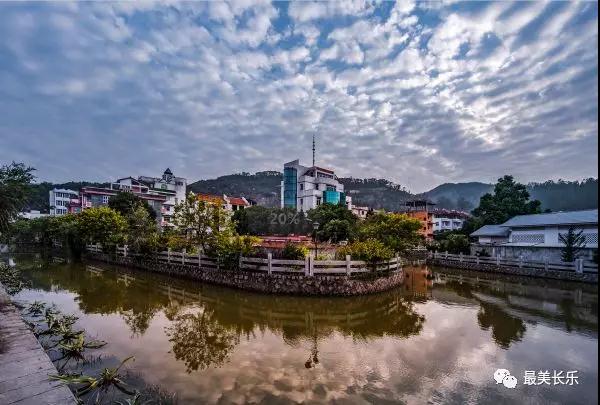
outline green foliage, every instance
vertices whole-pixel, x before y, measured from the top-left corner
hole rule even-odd
[[[14,267],[10,267],[4,263],[0,263],[0,284],[2,284],[8,294],[12,295],[16,294],[22,290],[26,285],[21,276],[20,272]]]
[[[85,243],[99,243],[106,249],[110,249],[125,240],[127,228],[127,221],[121,214],[108,207],[93,207],[83,211],[77,215],[77,226],[80,238]]]
[[[239,261],[241,255],[246,257],[255,255],[258,246],[260,242],[260,238],[254,236],[242,235],[229,235],[224,233],[220,233],[216,246],[212,252],[218,258],[221,265],[228,269],[239,269]]]
[[[571,262],[575,261],[578,257],[580,251],[584,248],[586,244],[584,235],[582,230],[577,231],[571,226],[566,234],[559,234],[559,240],[564,246],[562,247],[561,256],[562,261],[567,262]]]
[[[101,395],[106,393],[112,386],[120,391],[129,395],[134,395],[134,392],[129,389],[123,379],[119,372],[122,366],[127,362],[135,358],[131,356],[122,361],[116,368],[104,368],[98,377],[67,374],[49,375],[49,378],[66,384],[79,386],[76,390],[76,395],[80,397],[90,393],[95,393],[95,402],[99,403],[101,399]]]
[[[448,252],[452,254],[459,254],[461,253],[466,254],[470,254],[470,242],[468,236],[455,232],[446,232],[441,235],[436,235],[436,240],[438,243],[438,250],[444,252]]]
[[[12,162],[10,165],[4,165],[0,166],[0,232],[4,232],[9,226],[9,224],[25,206],[28,199],[30,188],[30,184],[34,178],[32,173],[35,169],[28,167],[21,163]]]
[[[146,212],[151,220],[156,220],[157,214],[154,210],[148,203],[148,202],[130,192],[120,192],[109,198],[108,207],[118,212],[122,215],[127,218],[141,206]]]
[[[342,204],[323,204],[308,212],[308,218],[314,223],[319,223],[316,236],[319,241],[330,241],[334,243],[346,240],[351,240],[355,237],[358,218]]]
[[[421,224],[419,220],[411,218],[404,214],[393,214],[375,213],[361,223],[358,232],[360,240],[378,240],[393,252],[403,252],[422,243],[423,238],[418,232],[421,228]]]
[[[175,207],[174,222],[180,231],[185,235],[186,239],[196,245],[201,246],[204,251],[215,250],[220,235],[233,235],[234,231],[234,225],[231,221],[230,214],[223,209],[220,205],[197,200],[195,194],[189,193],[185,200]]]
[[[353,260],[363,260],[374,266],[378,263],[391,259],[394,255],[394,251],[387,246],[382,241],[372,238],[360,241],[355,241],[346,246],[341,247],[337,252],[337,255],[340,260],[344,260],[346,255],[350,255]]]
[[[494,188],[494,194],[487,193],[481,197],[479,206],[472,212],[475,217],[478,217],[483,225],[492,224],[500,224],[505,222],[516,215],[536,214],[541,212],[540,208],[541,204],[538,200],[529,201],[529,193],[525,185],[515,182],[513,176],[507,175],[500,178]]]
[[[151,217],[146,208],[142,205],[134,205],[132,210],[127,213],[125,217],[128,223],[128,229],[126,237],[126,243],[133,252],[138,253],[150,253],[156,251],[158,248],[158,229],[155,220]]]
[[[302,245],[297,244],[289,242],[288,241],[282,250],[281,255],[282,259],[293,260],[302,260],[309,254],[309,249]]]

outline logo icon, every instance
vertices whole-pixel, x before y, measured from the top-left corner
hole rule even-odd
[[[511,375],[509,370],[505,369],[497,369],[494,373],[493,377],[497,384],[503,384],[506,388],[513,389],[517,386],[517,378]]]

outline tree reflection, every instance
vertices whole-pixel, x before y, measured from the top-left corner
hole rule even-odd
[[[188,372],[205,369],[211,366],[219,366],[226,360],[232,350],[239,342],[239,334],[234,330],[225,327],[216,320],[213,312],[205,308],[198,314],[187,313],[178,315],[171,326],[166,328],[167,334],[173,344],[172,350],[177,360],[183,360]]]
[[[477,315],[479,326],[485,330],[492,329],[492,337],[497,344],[504,349],[508,349],[511,343],[516,341],[520,341],[526,331],[525,323],[521,319],[511,316],[501,309],[496,305],[484,302],[480,302],[480,308]]]

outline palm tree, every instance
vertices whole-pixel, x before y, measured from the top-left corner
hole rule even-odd
[[[577,231],[571,226],[566,234],[559,234],[559,238],[560,242],[564,244],[561,255],[562,261],[567,262],[572,262],[578,257],[578,253],[586,246],[585,237],[582,230]]]

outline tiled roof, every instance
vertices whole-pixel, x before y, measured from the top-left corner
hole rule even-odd
[[[473,237],[484,236],[500,236],[508,237],[509,231],[508,229],[500,225],[485,225],[469,235]]]
[[[229,200],[230,204],[238,206],[246,206],[250,205],[249,203],[242,198],[236,197],[229,197]]]
[[[571,211],[529,215],[522,215],[516,216],[501,225],[503,227],[527,227],[553,225],[571,225],[594,224],[598,224],[598,209],[591,210]]]
[[[198,193],[196,196],[197,200],[207,202],[219,204],[223,204],[225,201],[222,196],[209,194]]]

